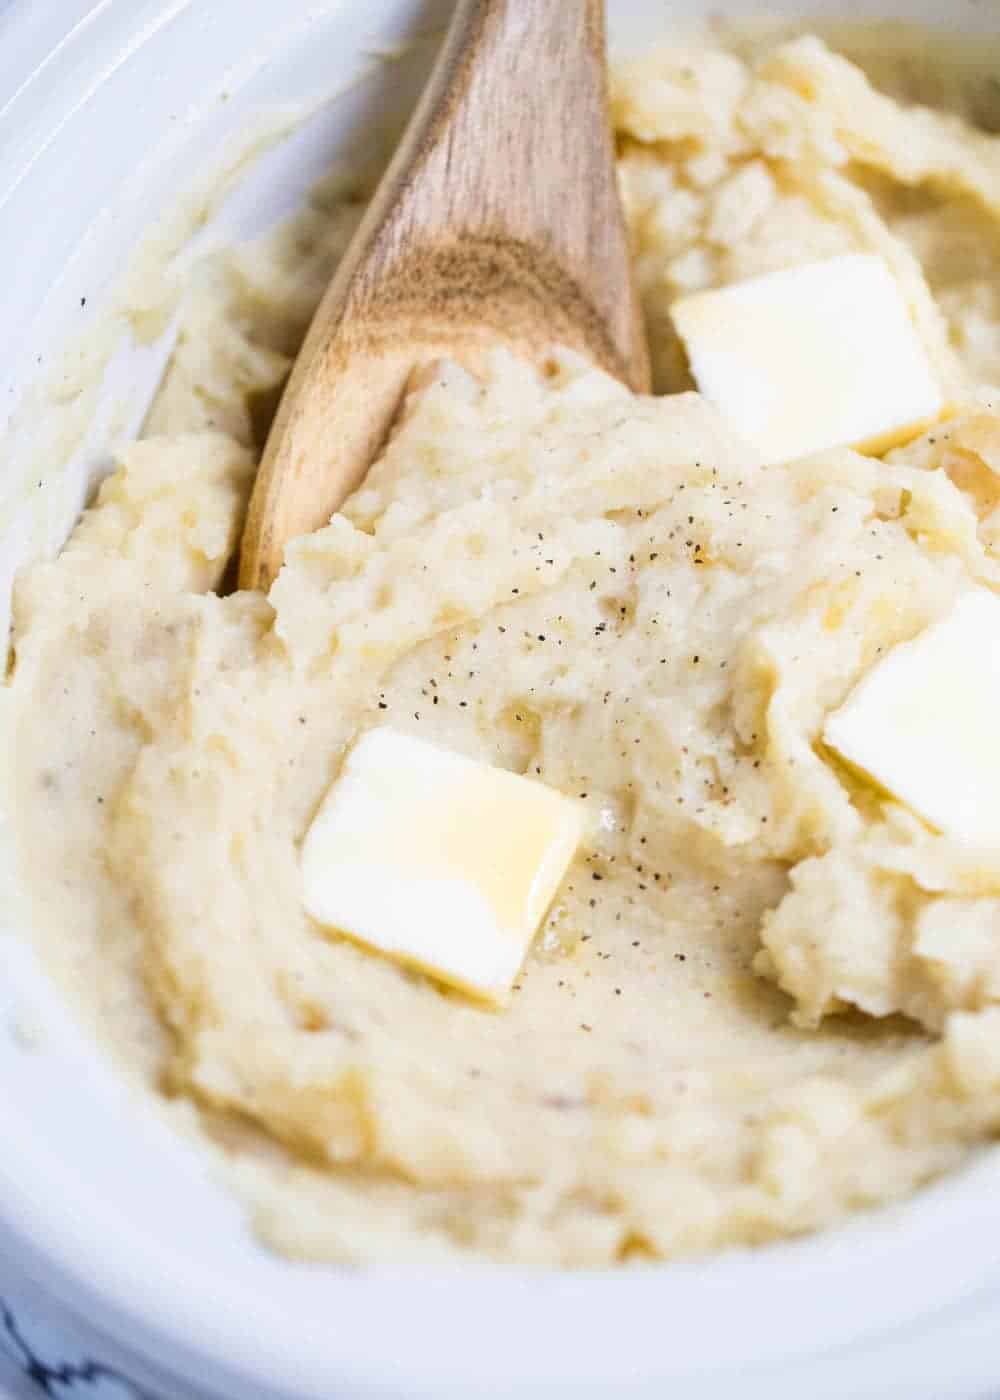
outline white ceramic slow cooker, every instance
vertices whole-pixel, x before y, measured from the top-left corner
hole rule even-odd
[[[590,1275],[344,1273],[280,1261],[255,1246],[237,1206],[210,1180],[204,1160],[131,1096],[80,1032],[34,960],[3,859],[3,799],[0,779],[0,1252],[69,1324],[87,1328],[91,1354],[160,1395],[247,1400],[361,1400],[365,1397],[712,1397],[906,1397],[910,1400],[971,1400],[1000,1395],[1000,1155],[987,1151],[969,1169],[901,1206],[808,1241],[686,1264]],[[29,390],[100,311],[142,231],[264,123],[291,131],[245,169],[202,237],[254,234],[292,206],[319,172],[387,105],[403,110],[420,86],[426,54],[386,66],[373,57],[446,22],[448,5],[427,0],[11,0],[0,18],[0,621],[13,569],[28,553],[57,548],[78,510],[86,480],[107,460],[110,434],[135,430],[169,351],[169,336],[150,349],[123,343],[108,368],[108,412],[80,443],[70,467],[27,479],[27,466],[48,428]],[[1000,37],[998,0],[772,0],[771,11],[901,17]],[[695,0],[609,0],[612,45],[627,50],[717,6]],[[67,372],[66,398],[79,391]]]

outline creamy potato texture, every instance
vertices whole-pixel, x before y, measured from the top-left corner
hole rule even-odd
[[[819,741],[825,720],[886,650],[943,617],[968,588],[1000,586],[1000,282],[1000,144],[963,115],[901,101],[883,56],[878,91],[858,66],[809,37],[741,50],[707,40],[641,57],[615,75],[622,184],[662,397],[644,400],[564,354],[543,373],[499,353],[484,380],[442,365],[424,377],[371,477],[326,528],[295,542],[269,596],[224,593],[267,409],[361,207],[336,184],[262,245],[226,251],[202,266],[176,355],[142,440],[129,449],[58,559],[23,572],[15,597],[16,780],[21,852],[43,945],[125,1067],[209,1141],[268,1242],[295,1255],[346,1261],[480,1257],[569,1267],[687,1253],[801,1233],[902,1195],[956,1164],[1000,1128],[1000,853],[947,840],[840,765]],[[506,1009],[491,1012],[312,923],[302,909],[299,844],[349,744],[382,724],[545,782],[584,805],[588,830]],[[848,251],[878,252],[895,272],[952,406],[950,419],[882,460],[843,449],[766,469],[693,391],[669,320],[679,294]]]

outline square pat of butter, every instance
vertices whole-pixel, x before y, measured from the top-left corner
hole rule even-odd
[[[314,920],[493,1003],[506,998],[540,923],[572,859],[583,832],[583,810],[578,804],[540,783],[467,758],[387,728],[370,730],[353,747],[305,837],[301,860],[304,906]]]
[[[944,834],[975,844],[1000,846],[1000,597],[979,587],[961,596],[950,614],[907,643],[894,647],[857,686],[843,706],[828,718],[823,734],[826,744]]]
[[[697,387],[741,436],[758,449],[765,463],[782,462],[840,445],[877,453],[914,436],[940,416],[944,405],[939,385],[896,278],[880,256],[850,253],[678,298],[672,308],[673,321],[684,344]]]

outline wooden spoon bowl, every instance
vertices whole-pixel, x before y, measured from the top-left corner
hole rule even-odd
[[[460,0],[430,82],[368,212],[319,307],[289,380],[268,439],[253,493],[241,551],[240,587],[266,589],[280,569],[287,540],[323,526],[362,480],[388,434],[414,367],[445,355],[473,368],[498,341],[535,360],[561,345],[578,350],[641,393],[649,388],[649,355],[630,271],[627,237],[618,194],[608,107],[603,0]]]

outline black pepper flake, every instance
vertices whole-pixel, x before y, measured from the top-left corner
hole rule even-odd
[[[383,711],[387,709],[388,707],[387,703],[381,700],[378,704],[378,708]]]
[[[600,873],[596,872],[592,872],[592,880],[597,881],[602,881],[604,877]]]

